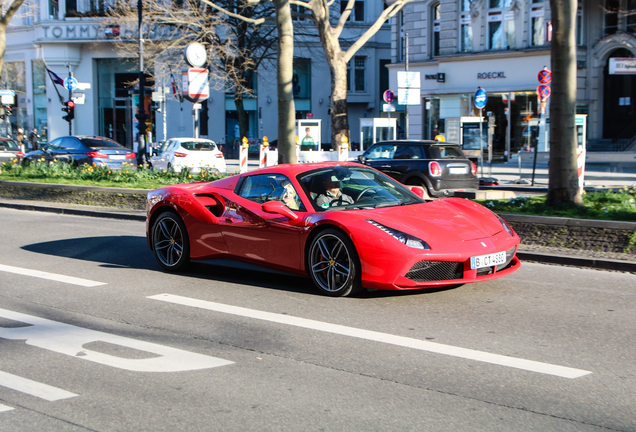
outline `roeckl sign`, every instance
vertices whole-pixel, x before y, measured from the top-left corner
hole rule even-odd
[[[477,73],[477,79],[490,79],[507,78],[504,71],[499,71],[501,72],[491,72]]]

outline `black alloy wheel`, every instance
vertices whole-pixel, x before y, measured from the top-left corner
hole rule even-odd
[[[348,296],[355,295],[363,289],[360,278],[360,263],[355,247],[349,238],[338,230],[328,229],[316,235],[310,246],[308,260],[308,270],[314,283],[322,293],[331,296]]]
[[[175,213],[171,211],[166,211],[159,215],[152,227],[151,234],[152,247],[156,258],[161,266],[167,271],[176,272],[185,269],[190,261],[190,249],[188,236],[186,227],[181,218]]]

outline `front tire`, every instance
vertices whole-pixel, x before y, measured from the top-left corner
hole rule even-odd
[[[172,272],[177,272],[186,268],[190,261],[190,249],[189,240],[186,227],[181,218],[175,213],[171,211],[166,211],[159,215],[152,227],[151,233],[152,247],[156,258],[163,269]]]
[[[362,290],[362,286],[360,278],[360,263],[355,247],[349,238],[338,230],[328,229],[316,235],[310,246],[308,260],[308,270],[314,283],[321,293],[331,296],[350,296],[356,294]]]

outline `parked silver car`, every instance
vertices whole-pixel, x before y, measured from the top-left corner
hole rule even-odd
[[[198,138],[172,138],[161,145],[158,149],[157,154],[151,157],[149,162],[152,170],[181,172],[184,169],[188,168],[191,172],[199,172],[203,169],[211,170],[215,169],[222,173],[226,172],[226,164],[224,156],[214,141],[208,139]]]

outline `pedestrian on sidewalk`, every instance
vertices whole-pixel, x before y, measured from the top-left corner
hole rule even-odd
[[[39,148],[39,140],[40,136],[37,132],[37,128],[33,128],[33,129],[29,136],[29,142],[31,146],[33,151],[38,150]]]
[[[25,153],[25,144],[26,138],[24,134],[24,132],[22,128],[18,128],[17,134],[16,137],[17,143],[19,147],[21,152]]]

